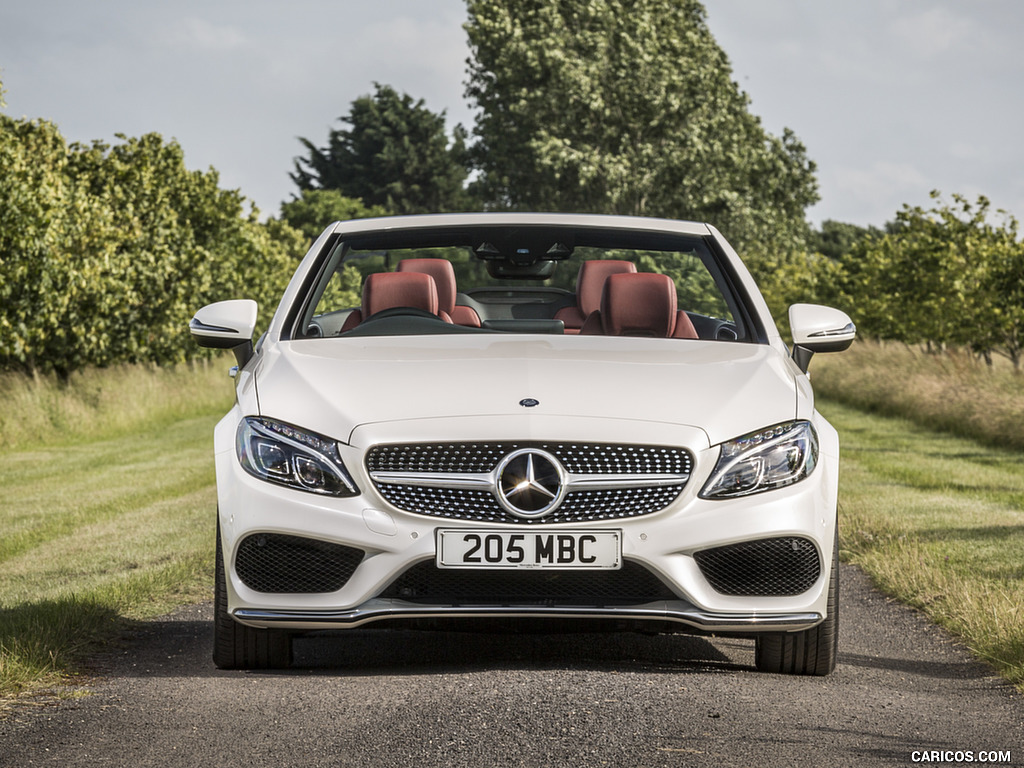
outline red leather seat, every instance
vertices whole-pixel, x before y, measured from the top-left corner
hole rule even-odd
[[[579,270],[576,283],[576,306],[566,307],[556,312],[554,319],[563,320],[566,334],[579,333],[589,315],[600,308],[605,280],[612,274],[636,273],[636,268],[633,262],[613,260],[589,260],[582,263]]]
[[[481,321],[476,311],[470,307],[456,304],[457,285],[454,269],[451,263],[444,259],[422,258],[424,259],[404,259],[399,262],[396,269],[397,273],[421,273],[430,275],[434,280],[437,289],[439,310],[449,315],[454,324],[471,327],[481,327]]]
[[[600,334],[616,336],[642,336],[662,338],[698,338],[692,323],[685,312],[677,310],[677,296],[674,282],[667,275],[650,273],[612,274],[606,279],[602,294],[600,310],[591,313],[580,332],[584,334]]]
[[[395,273],[373,273],[368,276],[363,286],[361,308],[353,311],[342,326],[341,333],[349,330],[373,315],[388,309],[407,307],[423,310],[438,316],[447,322],[451,322],[451,318],[445,313],[439,311],[437,290],[433,278],[426,274],[413,272]]]

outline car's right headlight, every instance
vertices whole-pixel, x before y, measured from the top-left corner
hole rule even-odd
[[[265,481],[309,492],[337,497],[358,495],[359,491],[340,458],[337,442],[312,432],[281,422],[264,418],[246,417],[239,425],[236,435],[236,454],[242,467],[250,474]]]
[[[810,475],[817,463],[818,451],[818,439],[812,424],[806,421],[793,421],[760,430],[722,444],[718,463],[700,494],[701,498],[711,499],[744,496],[787,486],[800,481]]]

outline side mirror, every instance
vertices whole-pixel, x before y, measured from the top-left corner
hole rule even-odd
[[[197,312],[189,323],[189,329],[192,336],[201,347],[232,350],[240,368],[253,356],[253,346],[252,339],[259,310],[255,301],[244,299],[218,302],[204,307]]]
[[[856,335],[856,327],[846,313],[830,307],[810,304],[794,304],[789,309],[789,318],[793,341],[793,359],[801,370],[806,372],[813,354],[820,352],[836,352],[845,350],[851,345]]]

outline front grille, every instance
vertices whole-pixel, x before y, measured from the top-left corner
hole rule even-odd
[[[346,584],[363,558],[363,550],[334,543],[290,535],[265,533],[249,535],[240,543],[235,560],[235,571],[244,584],[255,591],[265,593],[322,593],[338,591]]]
[[[626,560],[620,570],[590,571],[438,569],[432,560],[411,567],[390,585],[381,597],[439,605],[546,606],[599,607],[609,605],[636,605],[650,602],[677,599],[673,592],[657,577],[641,565]]]
[[[376,446],[369,451],[367,461],[369,471],[454,472],[490,472],[506,454],[524,448],[538,448],[554,455],[569,472],[584,474],[611,473],[630,474],[689,473],[693,464],[688,451],[673,447],[574,443],[506,442],[502,443],[458,443],[387,445]]]
[[[688,476],[692,468],[692,458],[686,450],[674,447],[572,443],[508,442],[504,443],[467,443],[388,445],[376,446],[367,453],[368,472],[474,473],[481,474],[492,472],[506,455],[523,448],[536,448],[552,454],[570,474],[581,476],[592,475],[677,475]],[[445,518],[518,525],[572,523],[641,516],[665,509],[680,495],[686,480],[669,485],[653,485],[629,488],[609,488],[569,491],[561,505],[549,514],[536,518],[524,518],[511,514],[501,506],[493,492],[486,490],[375,482],[376,489],[392,505],[407,512]]]
[[[734,596],[791,596],[806,592],[818,579],[821,572],[820,556],[814,542],[796,536],[750,541],[697,552],[694,557],[703,575],[718,593]]]

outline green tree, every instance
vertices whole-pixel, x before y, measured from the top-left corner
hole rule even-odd
[[[831,259],[836,260],[851,252],[858,243],[866,238],[880,236],[884,233],[874,226],[864,227],[858,225],[831,220],[824,220],[819,230],[811,230],[808,242],[809,250],[823,255]]]
[[[320,148],[308,139],[300,138],[309,155],[295,160],[295,170],[291,177],[301,190],[334,189],[346,197],[360,199],[368,206],[380,206],[399,214],[459,211],[471,206],[464,186],[468,175],[464,130],[457,125],[450,140],[445,127],[445,113],[436,114],[427,109],[423,100],[415,101],[408,94],[400,95],[390,86],[375,83],[375,92],[352,101],[349,115],[339,118],[350,127],[330,131],[327,146]]]
[[[272,307],[284,288],[292,262],[282,246],[257,220],[257,211],[246,213],[245,199],[238,191],[220,190],[218,173],[187,170],[183,150],[176,142],[165,143],[157,133],[138,138],[119,137],[121,143],[112,147],[97,141],[70,154],[68,169],[77,189],[87,192],[100,208],[109,211],[111,229],[117,233],[109,256],[97,265],[98,273],[86,282],[97,295],[80,301],[72,327],[79,341],[89,325],[101,343],[87,362],[95,364],[141,360],[172,361],[192,355],[192,345],[184,326],[189,316],[201,305],[222,298],[246,295]],[[97,254],[84,245],[72,249],[82,255],[84,264],[95,263]]]
[[[990,202],[982,196],[975,203],[955,194],[952,203],[943,203],[938,192],[933,192],[934,205],[930,208],[904,206],[883,236],[862,240],[841,262],[841,300],[866,335],[934,346],[955,345],[970,347],[988,360],[995,351],[1006,355],[1019,370],[1024,329],[1024,248],[1018,240],[1018,223],[1005,213],[994,223]]]
[[[315,240],[327,225],[335,221],[339,221],[388,215],[388,210],[381,206],[366,207],[361,200],[344,196],[337,189],[307,189],[302,191],[298,197],[282,203],[280,219],[300,231],[308,241]]]
[[[1021,373],[1024,350],[1024,247],[1017,237],[1017,221],[1011,218],[1006,229],[1012,228],[1012,238],[1001,237],[1001,245],[996,249],[989,273],[989,291],[994,301],[988,327],[993,331],[993,341],[997,349],[1009,358],[1017,373]]]
[[[471,53],[467,95],[478,110],[473,153],[481,174],[476,187],[491,207],[631,214],[710,220],[739,247],[758,253],[801,247],[806,234],[805,209],[817,200],[815,168],[798,139],[787,129],[781,138],[770,135],[748,110],[749,99],[732,80],[729,61],[706,27],[704,6],[695,0],[468,0],[469,19],[466,25]]]
[[[256,209],[245,212],[245,200],[238,192],[219,189],[217,172],[188,171],[181,147],[152,133],[140,138],[119,137],[121,144],[67,145],[54,124],[0,117],[0,267],[0,368],[68,373],[84,366],[146,361],[166,363],[201,354],[186,330],[187,319],[201,305],[223,298],[251,297],[272,309],[293,269],[293,252],[303,247],[300,233],[284,224],[261,225]]]
[[[803,250],[780,250],[773,253],[767,253],[750,262],[751,271],[779,327],[784,333],[788,331],[788,307],[795,303],[807,302],[824,304],[846,309],[838,288],[842,268],[837,261],[819,253]]]
[[[31,369],[46,352],[47,330],[61,331],[60,296],[55,296],[54,276],[61,271],[59,249],[65,224],[74,214],[68,203],[68,188],[66,176],[67,146],[55,125],[49,122],[16,120],[0,114],[0,216],[0,367],[23,366]]]

